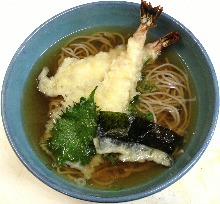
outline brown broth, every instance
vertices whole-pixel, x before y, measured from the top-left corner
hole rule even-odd
[[[62,47],[67,44],[72,37],[78,35],[88,35],[95,32],[100,31],[111,31],[118,32],[129,37],[134,32],[134,28],[110,28],[104,28],[92,29],[81,31],[77,33],[66,37],[62,39],[49,48],[46,52],[42,54],[37,62],[34,66],[29,76],[24,90],[23,101],[23,120],[25,129],[28,137],[33,148],[48,168],[52,168],[52,162],[49,156],[45,154],[39,145],[39,141],[45,130],[45,125],[48,119],[48,109],[49,99],[37,90],[37,78],[43,67],[46,66],[50,69],[50,75],[54,74],[57,67],[57,63],[58,57]],[[118,189],[131,187],[148,181],[158,176],[169,169],[160,165],[153,164],[149,161],[142,165],[148,165],[149,169],[142,172],[137,173],[133,173],[130,177],[120,179],[113,184],[109,186],[105,187],[98,186],[89,180],[87,183],[89,187],[101,189]],[[159,58],[159,60],[163,60],[163,58],[168,58],[170,62],[180,67],[184,68],[188,67],[184,63],[180,56],[173,51],[172,46],[163,51],[163,54]],[[192,121],[188,130],[189,135],[193,135],[193,129],[194,125]],[[192,104],[193,106],[193,111],[192,115],[196,114],[196,104]],[[154,36],[149,36],[147,40],[151,41],[155,40]],[[195,96],[195,92],[193,84],[191,80],[192,88],[192,92]]]

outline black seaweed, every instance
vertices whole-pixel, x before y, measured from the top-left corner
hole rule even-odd
[[[114,138],[126,142],[130,142],[142,144],[150,147],[158,149],[171,155],[177,148],[183,144],[183,137],[179,135],[173,131],[160,125],[150,122],[143,118],[139,117],[131,116],[124,113],[112,112],[104,111],[100,111],[99,119],[98,132],[99,137],[107,137]]]

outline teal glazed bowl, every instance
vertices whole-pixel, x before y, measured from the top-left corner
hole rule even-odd
[[[157,22],[157,28],[149,31],[156,37],[160,37],[174,30],[175,30],[181,35],[181,41],[172,46],[175,51],[185,62],[195,84],[195,88],[197,93],[198,113],[194,119],[194,134],[190,141],[186,146],[182,155],[178,159],[174,165],[158,177],[146,183],[130,188],[115,191],[97,190],[79,186],[59,176],[48,168],[39,157],[32,146],[24,128],[22,116],[22,100],[25,83],[34,65],[42,54],[50,47],[64,37],[82,29],[111,26],[132,27],[136,28],[139,24],[139,4],[120,1],[116,2],[109,1],[86,4],[67,10],[51,18],[41,25],[28,36],[18,49],[10,63],[5,76],[2,89],[2,101],[1,103],[3,124],[9,141],[15,153],[28,170],[44,183],[52,188],[69,196],[84,200],[96,202],[119,202],[135,200],[154,194],[168,187],[182,177],[200,158],[210,142],[217,120],[219,108],[219,100],[218,83],[214,69],[209,57],[204,48],[195,36],[182,24],[167,14],[162,13]]]

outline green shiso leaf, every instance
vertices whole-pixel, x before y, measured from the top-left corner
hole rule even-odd
[[[66,110],[56,122],[54,126],[51,131],[52,136],[48,143],[48,147],[55,157],[56,159],[56,165],[59,166],[67,161],[76,162],[80,162],[81,165],[85,165],[89,163],[91,159],[96,152],[93,142],[93,138],[96,137],[97,124],[98,116],[98,112],[96,109],[96,105],[94,99],[95,90],[93,90],[87,100],[82,97],[79,103],[74,104],[72,107],[68,107]]]

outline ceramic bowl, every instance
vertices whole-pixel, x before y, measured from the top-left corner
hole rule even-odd
[[[144,184],[130,188],[116,191],[97,190],[79,186],[61,177],[46,167],[32,146],[23,125],[22,110],[22,100],[25,83],[34,65],[41,55],[52,45],[63,37],[80,30],[94,27],[117,26],[137,27],[139,23],[139,4],[120,1],[116,2],[108,2],[100,2],[87,4],[67,10],[53,17],[41,25],[28,36],[18,49],[13,58],[7,70],[4,81],[2,91],[2,117],[6,133],[10,143],[16,154],[25,166],[39,179],[47,185],[56,190],[72,197],[85,200],[97,202],[117,202],[130,201],[148,196],[158,192],[171,185],[183,176],[199,159],[207,147],[212,136],[217,121],[219,101],[217,80],[213,66],[208,55],[203,47],[196,37],[182,24],[167,14],[162,13],[157,22],[157,28],[150,31],[155,37],[160,37],[169,32],[175,30],[181,35],[181,40],[172,47],[186,63],[195,85],[197,96],[198,108],[197,113],[194,117],[194,134],[192,138],[185,148],[184,153],[178,159],[175,164],[164,173],[158,177]]]

